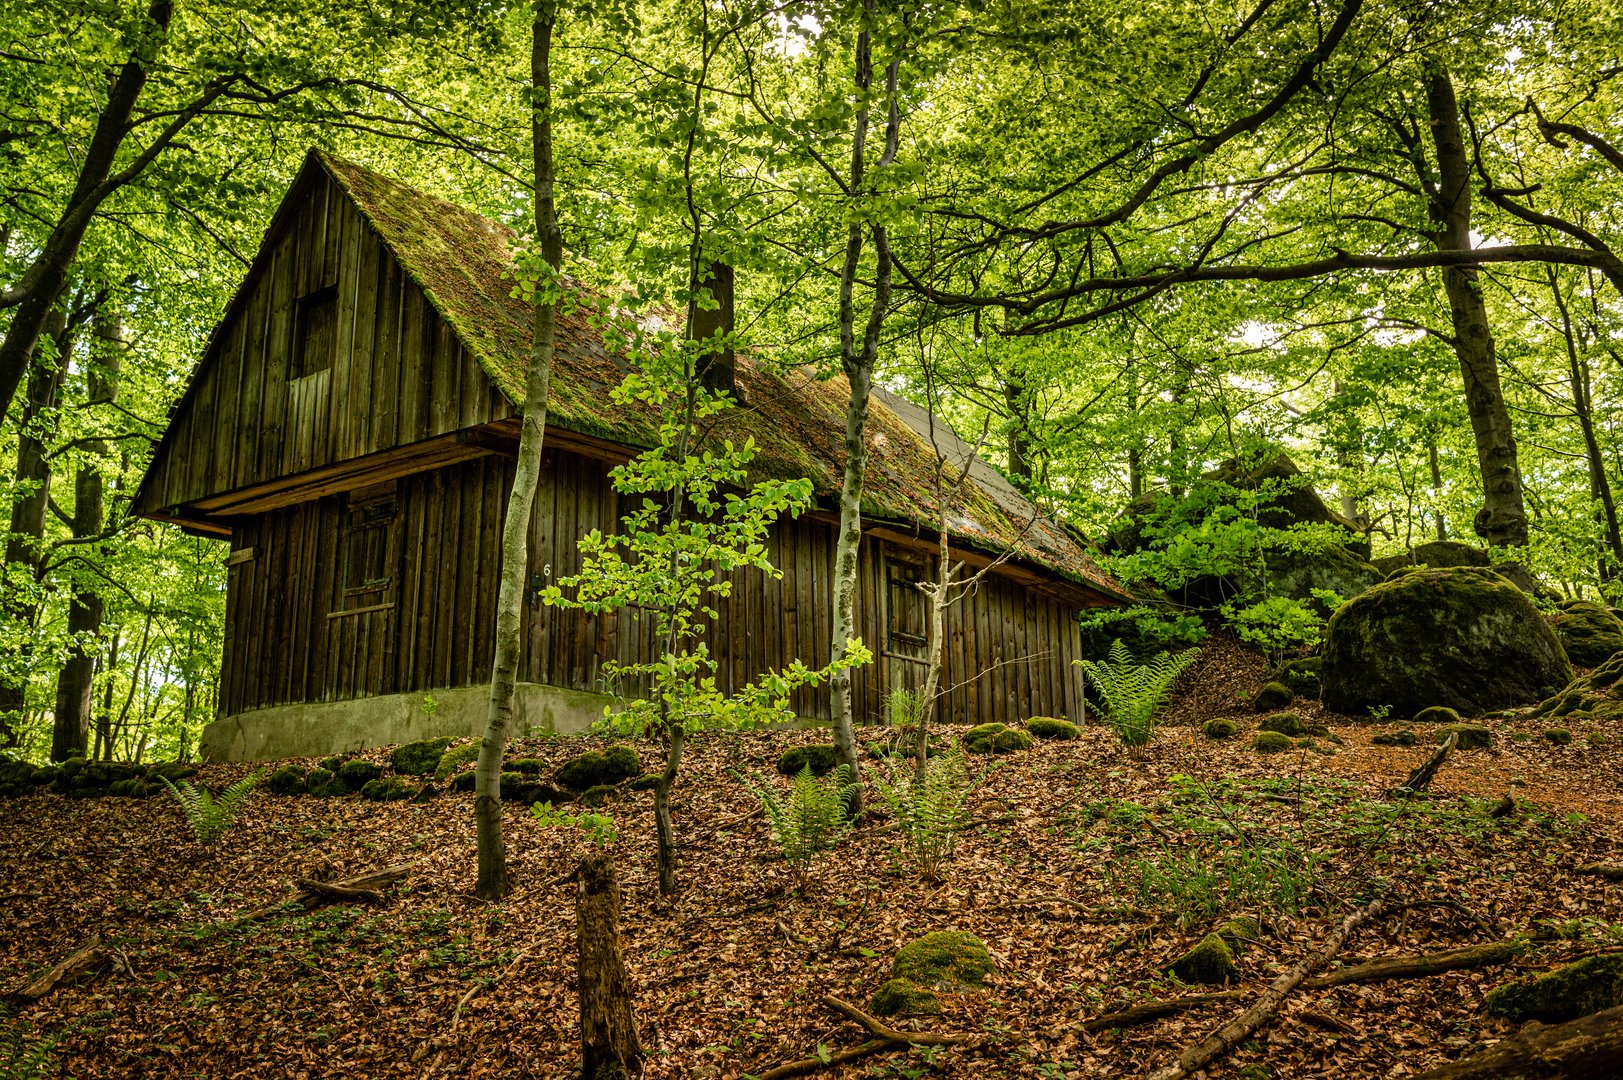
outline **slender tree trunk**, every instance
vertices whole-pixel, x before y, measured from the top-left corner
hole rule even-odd
[[[7,411],[18,388],[31,367],[38,342],[65,287],[72,266],[97,208],[116,186],[108,183],[120,149],[130,130],[131,117],[166,36],[173,13],[173,0],[153,0],[146,13],[146,23],[136,36],[138,44],[113,83],[86,150],[74,188],[55,226],[17,287],[21,294],[0,345],[0,416]]]
[[[936,580],[925,589],[930,605],[930,620],[928,632],[928,660],[925,679],[921,692],[921,704],[915,756],[915,777],[922,780],[927,769],[930,725],[934,721],[943,668],[945,622],[952,582],[953,569],[950,561],[948,536],[944,520],[939,534],[938,569]],[[943,517],[945,500],[938,490],[938,497],[943,505]]]
[[[854,288],[863,249],[862,222],[852,220],[840,282],[839,318],[842,364],[850,389],[844,443],[846,458],[840,498],[840,519],[833,572],[834,612],[832,622],[831,656],[837,661],[846,655],[848,642],[859,637],[856,615],[856,581],[861,534],[861,502],[867,459],[865,429],[880,332],[890,300],[892,267],[886,228],[878,225],[871,226],[876,255],[875,289],[865,330],[859,345],[856,334]],[[850,808],[853,815],[862,813],[861,772],[854,729],[855,715],[852,671],[844,667],[831,678],[833,737],[838,762],[848,767],[858,794]],[[887,101],[886,144],[878,164],[881,169],[894,161],[901,119],[896,91],[898,64],[893,61],[887,68]],[[855,200],[864,192],[868,109],[858,108],[854,126],[850,193]],[[856,82],[860,95],[865,99],[873,77],[870,32],[865,28],[858,35],[856,51]],[[864,0],[864,16],[872,17],[873,0]]]
[[[1569,366],[1569,381],[1575,415],[1583,438],[1592,496],[1598,505],[1598,521],[1603,533],[1598,569],[1600,579],[1604,582],[1614,580],[1623,566],[1623,535],[1620,531],[1618,515],[1595,425],[1591,392],[1591,374],[1587,364],[1580,355],[1578,335],[1554,268],[1546,267],[1546,277],[1560,316]]]
[[[583,859],[578,868],[576,907],[578,951],[577,967],[582,1057],[581,1080],[616,1080],[638,1071],[643,1055],[633,1014],[630,982],[623,958],[620,939],[621,892],[613,858],[603,851]]]
[[[83,748],[92,722],[95,658],[102,652],[99,639],[105,607],[99,593],[86,582],[88,575],[70,572],[68,630],[71,642],[68,655],[59,674],[54,715],[53,751],[71,744]],[[123,329],[112,309],[104,303],[95,316],[94,352],[87,370],[87,407],[116,400],[124,338]],[[72,537],[81,539],[98,536],[105,527],[103,460],[108,454],[108,444],[98,438],[83,445],[84,458],[76,474]],[[90,558],[92,553],[88,545],[79,549],[79,558]],[[97,544],[96,553],[105,551]]]
[[[535,298],[535,322],[518,454],[503,527],[502,557],[489,714],[476,770],[475,797],[478,863],[477,896],[495,900],[510,891],[500,803],[500,772],[511,722],[521,644],[519,632],[527,585],[528,537],[533,502],[540,475],[557,317],[556,280],[539,281]],[[535,217],[544,260],[555,273],[562,265],[562,244],[555,206],[551,111],[550,54],[557,0],[539,0],[533,25],[532,52],[532,132],[535,162]]]
[[[30,370],[27,397],[19,426],[16,474],[17,485],[12,502],[3,573],[0,577],[0,614],[7,622],[33,629],[38,612],[38,591],[44,566],[44,532],[48,513],[51,471],[43,429],[53,425],[57,400],[66,363],[63,351],[69,344],[64,310],[59,306],[52,317],[51,336],[57,340],[59,357],[50,365],[36,365]],[[0,678],[0,739],[8,749],[20,745],[25,717],[26,690],[33,649],[31,632],[9,664],[11,675]]]
[[[1034,476],[1031,458],[1030,428],[1028,423],[1029,405],[1026,396],[1027,390],[1023,374],[1014,370],[1012,365],[1005,375],[1004,389],[1005,403],[1009,412],[1009,426],[1007,438],[1007,454],[1009,475],[1024,489],[1029,489]]]
[[[676,854],[670,807],[670,793],[676,777],[685,743],[685,727],[680,723],[668,724],[669,741],[666,765],[655,786],[655,814],[657,845],[657,867],[660,893],[665,897],[676,893]]]
[[[1440,465],[1440,457],[1436,434],[1432,433],[1428,445],[1428,458],[1434,502],[1433,514],[1436,540],[1442,542],[1447,540],[1447,532],[1446,517],[1442,508],[1443,480]]]
[[[1483,505],[1475,519],[1475,532],[1494,546],[1522,547],[1528,543],[1528,527],[1515,437],[1499,378],[1495,349],[1478,272],[1473,266],[1449,267],[1442,271],[1454,329],[1453,347],[1461,369],[1467,408],[1476,444],[1483,489]],[[1471,250],[1472,167],[1460,126],[1458,103],[1447,68],[1434,64],[1427,67],[1426,92],[1432,137],[1437,159],[1439,179],[1431,198],[1431,216],[1440,228],[1432,236],[1439,250]]]

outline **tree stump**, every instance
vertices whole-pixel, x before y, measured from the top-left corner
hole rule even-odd
[[[639,1073],[643,1055],[634,1020],[629,980],[621,952],[619,928],[621,893],[612,857],[600,851],[582,860],[577,871],[577,893],[578,977],[583,1080],[607,1080]]]

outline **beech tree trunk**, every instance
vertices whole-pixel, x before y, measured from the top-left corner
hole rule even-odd
[[[67,658],[59,674],[53,723],[53,749],[71,744],[83,749],[88,743],[93,707],[93,682],[105,605],[96,589],[86,585],[83,574],[69,574],[68,629],[71,641]],[[94,438],[83,445],[84,458],[76,474],[72,534],[77,540],[101,535],[105,523],[103,466],[100,461],[109,452],[106,441]],[[123,328],[105,305],[95,315],[94,352],[87,374],[87,405],[111,402],[116,398],[124,339]],[[79,548],[80,557],[89,557],[88,548]],[[111,746],[109,732],[104,740]]]
[[[621,893],[613,858],[603,851],[585,858],[578,867],[576,909],[578,949],[578,979],[583,1080],[622,1077],[638,1071],[643,1055],[633,1013],[630,984],[621,949],[620,930]]]
[[[18,483],[12,502],[3,573],[0,577],[0,604],[7,622],[32,627],[38,612],[37,590],[44,562],[44,535],[52,473],[42,428],[52,424],[65,363],[59,360],[51,365],[36,365],[30,370],[27,397],[19,423],[16,475]],[[0,678],[0,739],[8,749],[20,745],[25,712],[27,683],[32,647],[26,638],[19,655],[9,659],[10,674]],[[59,355],[68,345],[65,313],[59,306],[52,315],[51,336],[57,340]],[[53,760],[62,760],[71,754],[59,754],[53,745]]]
[[[1580,354],[1578,334],[1567,303],[1561,291],[1559,279],[1553,267],[1546,267],[1546,278],[1559,313],[1569,368],[1569,386],[1575,415],[1583,438],[1592,497],[1597,505],[1597,522],[1602,532],[1601,552],[1597,562],[1598,576],[1603,583],[1614,580],[1623,568],[1623,534],[1620,529],[1616,505],[1595,426],[1589,366]]]
[[[848,641],[859,637],[856,616],[856,581],[861,532],[861,502],[867,459],[865,429],[880,334],[890,300],[892,269],[887,230],[877,223],[871,227],[876,256],[875,289],[860,346],[856,336],[854,289],[864,245],[861,220],[852,220],[840,282],[839,318],[842,365],[850,387],[844,442],[846,457],[840,499],[840,519],[833,572],[834,609],[831,624],[831,655],[836,661],[846,656]],[[838,670],[831,679],[833,738],[838,762],[848,767],[857,792],[849,811],[855,816],[862,811],[861,769],[854,731],[855,708],[851,669]],[[885,130],[886,143],[878,164],[881,169],[895,160],[900,120],[897,87],[898,64],[894,61],[886,68],[888,112]],[[850,194],[858,199],[864,191],[866,142],[870,116],[865,106],[858,109],[854,123]],[[873,78],[870,32],[864,28],[858,35],[856,50],[856,81],[860,98],[865,100]],[[872,17],[873,0],[864,0],[864,16]]]
[[[1605,1080],[1623,1074],[1623,1005],[1568,1022],[1549,1026],[1533,1022],[1472,1057],[1421,1073],[1413,1080],[1496,1080],[1550,1078]]]
[[[1496,354],[1477,268],[1455,265],[1442,271],[1454,329],[1453,346],[1462,374],[1467,410],[1474,434],[1483,488],[1483,505],[1475,519],[1475,532],[1494,546],[1522,547],[1528,543],[1528,526],[1517,449],[1508,408],[1500,385]],[[1439,227],[1432,237],[1439,250],[1471,251],[1472,167],[1462,134],[1455,92],[1447,69],[1433,63],[1426,72],[1426,95],[1439,178],[1431,194],[1430,216]]]
[[[67,283],[69,273],[94,214],[106,197],[133,176],[112,177],[112,170],[130,126],[131,117],[166,36],[173,13],[173,0],[153,0],[146,13],[146,23],[134,39],[139,42],[113,82],[85,152],[74,188],[49,236],[14,291],[15,309],[0,345],[0,417],[6,413],[18,388],[32,366],[36,348]]]
[[[476,894],[482,899],[496,899],[510,892],[500,802],[500,772],[512,717],[518,662],[521,654],[520,623],[527,590],[529,524],[541,469],[552,361],[555,347],[557,306],[554,281],[539,281],[535,301],[535,322],[518,454],[502,532],[502,562],[496,618],[495,648],[488,719],[475,774],[478,871]],[[562,264],[562,241],[556,213],[551,117],[550,52],[556,13],[556,0],[543,0],[537,5],[532,38],[533,137],[535,164],[534,213],[544,261],[556,272]]]

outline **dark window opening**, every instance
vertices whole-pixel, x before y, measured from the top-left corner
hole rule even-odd
[[[340,610],[374,607],[392,602],[395,566],[394,542],[396,507],[394,498],[375,498],[362,502],[353,502],[347,507],[342,542],[342,586]]]
[[[919,587],[922,576],[907,576],[892,576],[889,581],[888,599],[889,617],[889,638],[892,645],[923,647],[928,645],[928,617],[929,599]]]
[[[290,377],[296,379],[330,368],[336,351],[337,323],[337,289],[335,285],[325,287],[298,299],[295,310],[294,344]]]

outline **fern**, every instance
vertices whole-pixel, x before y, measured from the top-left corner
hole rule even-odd
[[[1200,650],[1192,648],[1176,654],[1160,653],[1150,663],[1139,664],[1120,638],[1113,641],[1107,662],[1077,660],[1103,702],[1106,721],[1125,745],[1135,747],[1145,745],[1152,735],[1155,721],[1167,702],[1173,685],[1181,674],[1198,658]]]
[[[797,878],[803,880],[808,865],[817,854],[832,849],[848,834],[852,825],[847,809],[860,786],[852,782],[850,766],[841,765],[822,779],[814,777],[809,764],[793,780],[787,799],[771,785],[743,782],[760,803],[769,820],[772,835]]]
[[[9,1021],[0,1028],[0,1080],[35,1080],[51,1075],[56,1069],[50,1057],[66,1032],[36,1035],[32,1027],[26,1023]]]
[[[967,754],[955,740],[945,752],[928,760],[922,777],[916,776],[913,762],[892,760],[873,774],[876,788],[903,839],[904,851],[926,879],[938,881],[943,863],[951,856],[961,833],[968,824],[967,799],[980,782],[970,774]]]
[[[261,778],[261,772],[255,772],[224,789],[217,798],[205,787],[183,779],[178,786],[165,777],[159,776],[180,805],[187,821],[200,845],[209,848],[228,832],[248,795],[254,790]]]

